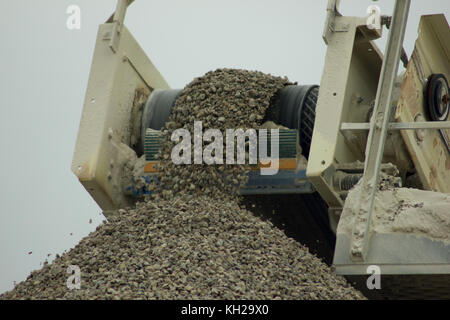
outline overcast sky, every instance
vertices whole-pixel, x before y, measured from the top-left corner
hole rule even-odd
[[[103,221],[101,211],[70,170],[72,157],[88,79],[98,25],[105,22],[115,8],[116,0],[0,0],[0,141],[0,293],[13,288],[13,282],[22,281],[48,257],[53,260],[55,255],[71,248]],[[284,76],[301,84],[319,84],[326,50],[322,35],[327,0],[136,0],[127,13],[125,23],[154,64],[172,88],[181,88],[194,78],[219,67],[244,68]],[[405,42],[406,52],[410,55],[414,46],[420,14],[443,13],[450,18],[450,2],[446,0],[413,0]],[[341,11],[346,15],[366,16],[367,6],[375,2],[368,0],[342,0]],[[67,7],[74,4],[81,8],[81,30],[67,30]],[[392,14],[394,0],[376,1],[383,14]],[[385,41],[377,41],[382,48]]]

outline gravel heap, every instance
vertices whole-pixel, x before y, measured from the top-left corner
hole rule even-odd
[[[72,299],[351,299],[362,298],[361,294],[354,289],[342,278],[334,276],[330,269],[304,247],[267,221],[262,220],[233,202],[213,200],[208,197],[183,196],[170,200],[161,200],[157,203],[139,203],[134,210],[120,210],[118,214],[81,241],[75,248],[30,275],[26,281],[18,284],[14,290],[4,294],[1,298],[8,299],[28,298],[39,299],[53,299],[57,298]],[[78,265],[81,270],[81,290],[70,290],[66,288],[67,275],[66,270],[69,265]]]
[[[278,90],[288,84],[287,80],[256,72],[227,69],[219,69],[195,80],[186,87],[178,100],[165,130],[166,140],[163,146],[160,184],[152,197],[127,210],[120,209],[73,249],[36,271],[12,290],[0,296],[4,299],[30,298],[35,299],[232,299],[360,299],[365,298],[341,277],[335,276],[329,267],[300,244],[288,236],[269,221],[247,210],[234,193],[234,189],[223,183],[220,175],[237,181],[236,186],[246,182],[246,166],[209,166],[205,165],[175,166],[169,161],[172,144],[169,139],[173,129],[184,127],[192,132],[193,120],[203,120],[203,129],[254,128],[260,126]],[[65,272],[70,264],[81,268],[81,289],[70,290],[65,286],[69,275]]]

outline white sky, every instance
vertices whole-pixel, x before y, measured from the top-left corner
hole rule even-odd
[[[116,0],[0,0],[0,151],[0,293],[13,288],[13,281],[22,281],[33,269],[38,269],[49,253],[51,261],[55,254],[70,249],[99,225],[103,218],[101,211],[70,170],[71,162],[85,94],[98,25],[106,21],[115,8]],[[154,64],[172,87],[180,89],[194,78],[219,67],[228,67],[258,70],[280,76],[286,76],[300,84],[319,84],[326,50],[322,35],[327,0],[136,0],[127,13],[125,23]],[[412,53],[420,14],[443,13],[450,18],[450,2],[446,0],[412,0],[405,45],[408,55]],[[366,16],[367,6],[375,2],[368,0],[342,0],[341,11],[346,15]],[[81,30],[67,30],[66,25],[66,9],[71,3],[81,7]],[[384,14],[392,14],[394,0],[375,1]]]

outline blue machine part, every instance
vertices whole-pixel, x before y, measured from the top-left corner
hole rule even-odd
[[[294,170],[280,170],[276,175],[261,175],[259,170],[249,172],[249,179],[247,185],[240,190],[240,194],[245,195],[272,194],[307,194],[316,192],[313,186],[307,179],[306,174],[306,170],[301,170],[297,172]],[[136,197],[142,197],[146,195],[150,195],[151,191],[145,186],[140,186],[143,182],[137,182],[134,177],[131,180],[131,184],[125,188],[125,194]],[[152,181],[159,183],[155,174],[148,174],[141,177],[149,185]]]
[[[259,170],[249,172],[249,179],[247,184],[244,188],[240,190],[240,194],[245,195],[270,194],[295,194],[314,193],[315,191],[314,187],[308,180],[306,174],[306,170],[301,170],[297,172],[294,170],[279,170],[277,174],[273,175],[261,175]]]
[[[139,184],[133,176],[131,179],[131,184],[125,187],[125,194],[138,198],[142,197],[146,195],[150,195],[152,192],[148,190],[146,185],[145,184],[149,184],[153,182],[153,181],[157,183],[158,185],[158,180],[156,176],[156,174],[147,174],[142,176],[141,175],[141,179],[144,179],[145,183],[142,187],[142,183],[143,182],[139,181]]]

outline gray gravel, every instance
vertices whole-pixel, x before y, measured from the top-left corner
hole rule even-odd
[[[3,299],[175,299],[353,299],[362,298],[361,294],[354,289],[342,278],[334,276],[330,269],[304,247],[273,226],[270,222],[261,220],[234,202],[212,200],[207,196],[199,197],[186,196],[168,200],[161,200],[157,203],[141,203],[133,210],[121,210],[118,215],[85,238],[73,249],[42,269],[34,272],[13,290],[3,295]],[[66,267],[75,264],[81,268],[81,289],[69,291],[66,287]]]
[[[225,142],[225,129],[247,129],[260,127],[270,106],[279,90],[290,83],[287,78],[275,77],[261,72],[231,69],[218,69],[193,80],[184,90],[176,102],[170,118],[165,127],[165,142],[163,146],[163,152],[160,156],[162,163],[162,170],[159,178],[161,182],[163,191],[161,195],[169,198],[176,194],[189,192],[190,193],[204,194],[221,198],[225,195],[233,195],[238,188],[247,182],[248,165],[201,165],[197,164],[187,167],[173,164],[171,160],[171,150],[176,143],[169,140],[174,129],[184,128],[190,131],[192,138],[194,134],[193,127],[195,121],[202,121],[204,132],[208,129],[219,129],[224,135]],[[224,183],[225,180],[232,183]],[[191,154],[194,155],[193,147]]]
[[[238,185],[245,183],[246,166],[175,166],[169,161],[162,161],[161,186],[154,186],[154,195],[130,209],[120,210],[74,248],[30,275],[27,280],[17,285],[15,289],[0,296],[3,299],[360,299],[364,297],[303,246],[288,236],[270,222],[247,210],[235,194],[235,189],[222,182],[221,176],[238,180]],[[194,80],[184,90],[166,127],[166,140],[161,158],[166,160],[172,145],[168,138],[175,128],[184,127],[192,131],[193,120],[202,120],[205,128],[254,128],[260,125],[278,90],[287,84],[288,80],[256,72],[227,69],[219,69]],[[65,271],[69,265],[78,265],[81,270],[81,289],[70,290],[65,286],[68,275]]]

